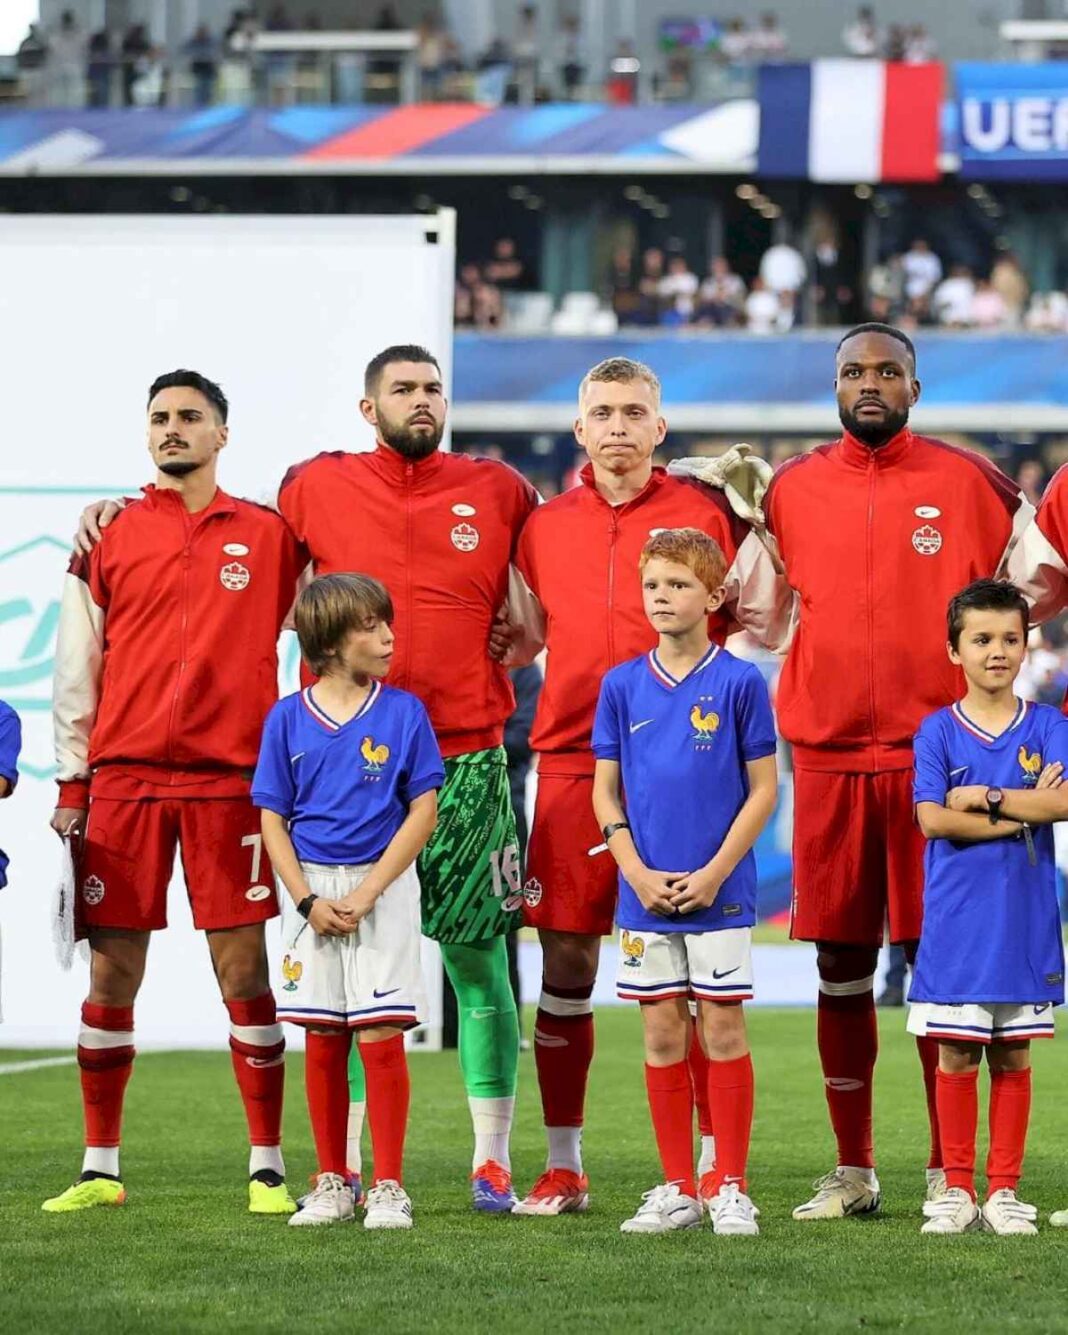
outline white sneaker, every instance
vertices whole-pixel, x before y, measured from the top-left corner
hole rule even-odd
[[[353,1191],[342,1176],[332,1173],[323,1173],[318,1175],[314,1189],[302,1199],[302,1207],[288,1218],[288,1224],[292,1226],[317,1226],[353,1221],[355,1212]]]
[[[922,1234],[960,1234],[979,1226],[980,1220],[979,1208],[966,1190],[959,1187],[945,1189],[937,1198],[927,1200],[922,1207],[925,1221],[920,1230]]]
[[[374,1184],[367,1194],[364,1227],[368,1229],[409,1229],[413,1227],[412,1204],[407,1194],[395,1180],[385,1180]]]
[[[1006,1188],[993,1193],[982,1207],[981,1214],[982,1225],[985,1230],[1001,1235],[1035,1235],[1038,1231],[1035,1222],[1037,1215],[1037,1207],[1018,1200],[1014,1191]]]
[[[642,1194],[642,1202],[635,1215],[620,1225],[620,1232],[628,1233],[660,1234],[675,1230],[699,1227],[702,1217],[701,1208],[697,1200],[680,1192],[677,1181],[659,1185]]]
[[[807,1202],[795,1208],[791,1215],[796,1220],[835,1219],[857,1214],[875,1213],[880,1207],[880,1188],[874,1170],[842,1166],[838,1167],[815,1182],[816,1194]]]
[[[721,1187],[719,1194],[712,1198],[708,1206],[714,1233],[718,1235],[733,1235],[756,1236],[760,1232],[756,1221],[759,1211],[748,1196],[734,1183],[728,1183]]]
[[[947,1187],[945,1172],[940,1168],[926,1168],[926,1201],[931,1202],[935,1201],[945,1194]]]

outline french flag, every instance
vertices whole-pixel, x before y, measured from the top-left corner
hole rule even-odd
[[[945,74],[941,63],[910,64],[848,59],[825,59],[806,64],[761,65],[759,72],[760,125],[757,170],[760,177],[810,180],[831,183],[857,183],[891,181],[933,181],[939,179],[940,117]]]

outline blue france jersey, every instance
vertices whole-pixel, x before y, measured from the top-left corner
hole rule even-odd
[[[998,1004],[1061,1003],[1064,999],[1064,961],[1057,899],[1052,825],[1044,824],[1032,828],[1037,865],[1031,866],[1024,839],[1014,837],[974,843],[939,839],[929,840],[926,848],[923,928],[909,1000],[949,1004],[968,1003]],[[1068,768],[1068,720],[1052,707],[1020,701],[1014,723],[997,738],[973,723],[958,704],[926,717],[915,738],[914,801],[944,804],[949,789],[970,784],[1007,789],[1034,788],[1044,765],[1058,760]]]
[[[252,803],[280,814],[290,822],[290,836],[299,859],[312,863],[350,865],[372,863],[380,857],[406,817],[409,805],[417,796],[443,785],[443,761],[424,706],[413,695],[375,682],[359,714],[340,726],[316,704],[310,687],[279,700],[266,719],[252,789]]]
[[[663,668],[655,651],[610,670],[602,681],[591,745],[597,759],[620,761],[627,816],[636,848],[645,865],[659,871],[694,871],[712,859],[749,794],[746,762],[774,754],[776,745],[774,725],[767,689],[758,669],[713,644],[706,655],[681,682]],[[748,926],[755,922],[756,864],[751,850],[725,881],[712,907],[672,919],[648,912],[621,874],[617,918],[620,927],[650,931],[699,931]]]

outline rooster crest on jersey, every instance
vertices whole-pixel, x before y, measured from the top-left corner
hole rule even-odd
[[[690,721],[694,729],[692,737],[695,742],[709,742],[720,726],[720,718],[718,714],[711,710],[706,713],[702,711],[699,703],[695,703],[690,712]]]
[[[1036,787],[1042,768],[1041,752],[1028,753],[1025,746],[1021,743],[1017,758],[1023,772],[1022,784],[1026,787]]]
[[[390,748],[384,743],[376,745],[371,736],[367,735],[362,739],[360,751],[365,763],[365,772],[376,774],[380,773],[390,757]]]
[[[290,992],[295,991],[303,973],[303,966],[301,960],[293,961],[287,952],[283,960],[282,967],[282,973],[286,981],[282,989]]]

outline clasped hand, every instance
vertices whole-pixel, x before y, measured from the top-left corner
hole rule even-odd
[[[690,913],[714,904],[724,878],[706,868],[690,872],[668,872],[655,870],[642,866],[637,872],[627,878],[643,906],[651,912],[667,917]]]

